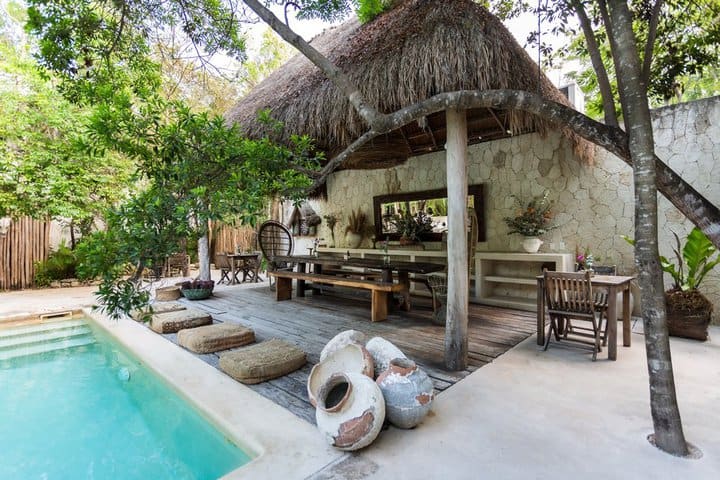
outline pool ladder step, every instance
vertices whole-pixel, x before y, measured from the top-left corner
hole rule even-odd
[[[91,329],[83,320],[70,320],[59,322],[50,322],[9,328],[0,330],[0,360],[4,360],[58,350],[95,343]]]

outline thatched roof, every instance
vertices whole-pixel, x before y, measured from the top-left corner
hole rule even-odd
[[[567,100],[551,83],[499,20],[482,7],[469,0],[440,1],[436,0],[405,0],[392,10],[362,26],[354,19],[328,30],[310,43],[342,69],[361,90],[368,102],[383,112],[389,113],[442,92],[462,90],[513,89],[537,92],[550,99],[567,104]],[[330,159],[364,133],[367,127],[347,99],[322,73],[299,53],[262,82],[229,111],[227,120],[239,123],[246,134],[257,138],[265,133],[265,126],[256,120],[258,110],[270,109],[273,117],[285,124],[285,139],[291,134],[308,134]],[[425,122],[415,122],[375,139],[345,161],[344,168],[376,168],[399,164],[411,156],[442,149],[445,142],[445,115],[441,112],[428,116]],[[470,143],[493,140],[513,134],[536,131],[543,134],[553,127],[546,120],[524,112],[476,109],[467,112]],[[590,150],[583,141],[568,131],[564,132],[582,158],[590,162]]]

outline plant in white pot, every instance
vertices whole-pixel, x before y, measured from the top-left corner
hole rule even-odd
[[[527,202],[521,201],[517,196],[513,195],[519,211],[515,217],[504,217],[504,220],[510,229],[508,234],[518,233],[524,236],[523,244],[523,249],[528,253],[536,253],[544,242],[538,238],[558,226],[551,225],[552,213],[551,209],[552,204],[548,199],[548,191],[541,196],[534,197]]]

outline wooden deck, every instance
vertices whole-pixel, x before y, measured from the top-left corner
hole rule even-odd
[[[466,370],[457,372],[447,371],[444,366],[444,327],[432,324],[429,298],[413,297],[413,310],[409,312],[392,311],[387,321],[370,323],[370,299],[352,294],[338,292],[327,295],[312,295],[276,303],[274,294],[266,284],[255,288],[217,288],[214,296],[207,300],[191,302],[193,306],[208,311],[217,321],[241,323],[255,329],[257,341],[280,338],[298,345],[308,354],[308,364],[300,370],[281,378],[249,387],[310,422],[315,423],[315,413],[307,398],[306,381],[312,366],[319,361],[319,354],[326,343],[339,332],[350,329],[361,331],[369,338],[380,336],[392,342],[429,374],[437,390],[442,391],[505,352],[535,332],[535,313],[470,304],[469,339],[469,365]],[[208,363],[217,366],[218,355],[197,355]],[[175,334],[165,336],[175,342]]]

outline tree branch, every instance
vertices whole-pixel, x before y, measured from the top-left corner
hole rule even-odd
[[[652,15],[650,20],[647,41],[645,46],[641,76],[641,82],[647,92],[649,83],[649,79],[653,55],[653,49],[656,36],[660,13],[663,4],[663,0],[657,0],[653,7]]]
[[[569,0],[578,17],[585,37],[588,50],[593,68],[596,73],[597,79],[602,101],[605,123],[610,126],[618,126],[618,119],[616,114],[613,94],[607,71],[603,62],[599,47],[593,31],[592,25],[582,3],[578,0]]]

